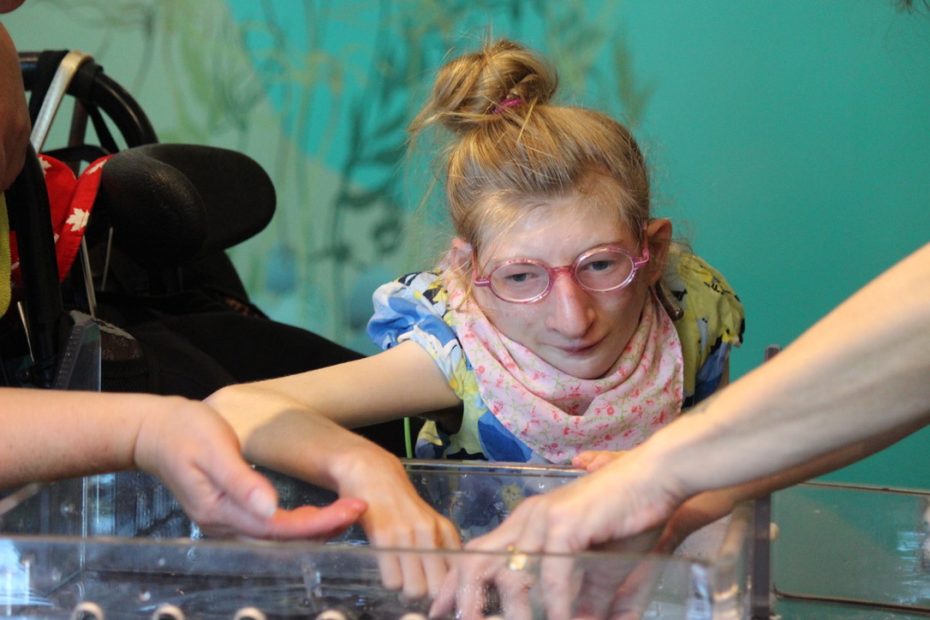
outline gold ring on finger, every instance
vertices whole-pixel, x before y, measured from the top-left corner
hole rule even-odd
[[[507,569],[514,571],[522,571],[526,566],[528,559],[526,554],[521,552],[513,545],[508,545],[507,550],[509,554],[507,562]]]

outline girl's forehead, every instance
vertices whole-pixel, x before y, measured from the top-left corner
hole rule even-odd
[[[570,262],[579,254],[595,246],[605,244],[618,244],[636,249],[637,237],[623,221],[619,205],[610,205],[573,194],[510,207],[516,210],[510,217],[501,217],[501,222],[495,227],[491,222],[483,228],[481,253],[484,260],[503,260],[519,257],[537,258],[549,262]]]

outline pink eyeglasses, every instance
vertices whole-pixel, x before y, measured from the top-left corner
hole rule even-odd
[[[612,245],[599,246],[586,251],[577,257],[571,265],[552,267],[542,261],[526,258],[511,259],[495,267],[487,277],[479,277],[477,269],[477,256],[473,255],[473,282],[476,287],[489,287],[493,294],[502,300],[513,303],[532,303],[544,299],[551,290],[558,272],[567,272],[584,289],[594,292],[608,292],[624,288],[632,282],[636,274],[650,260],[648,244],[644,244],[642,257],[634,258],[620,247]]]

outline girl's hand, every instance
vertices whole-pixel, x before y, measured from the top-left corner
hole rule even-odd
[[[372,546],[408,550],[415,552],[382,553],[378,556],[383,583],[388,589],[401,590],[408,598],[421,598],[427,595],[436,596],[449,568],[446,556],[438,553],[415,553],[419,550],[458,549],[462,542],[454,525],[428,505],[417,493],[399,460],[385,451],[372,445],[370,451],[350,455],[334,472],[340,495],[346,494],[364,499],[369,507],[360,521]]]
[[[671,516],[665,526],[655,552],[662,553],[672,553],[693,533],[729,515],[734,509],[737,503],[753,495],[743,495],[743,487],[738,486],[701,493],[685,501]]]
[[[290,510],[278,509],[277,493],[269,481],[249,466],[241,457],[239,443],[233,430],[211,409],[202,403],[178,398],[176,402],[144,417],[139,427],[133,451],[133,459],[137,466],[159,477],[172,492],[189,516],[206,532],[213,535],[235,534],[263,538],[325,538],[337,534],[354,523],[365,510],[367,504],[357,499],[341,499],[326,507],[320,508],[308,506]]]
[[[572,466],[579,469],[584,469],[589,472],[593,472],[622,457],[627,451],[584,451],[575,456],[572,460]]]
[[[309,405],[280,390],[280,385],[252,384],[224,388],[206,400],[227,419],[243,441],[249,458],[262,465],[334,491],[341,497],[354,497],[365,501],[367,509],[360,522],[373,546],[409,550],[414,552],[382,553],[379,557],[383,582],[387,588],[402,590],[407,597],[421,597],[437,591],[447,571],[447,562],[437,553],[417,554],[416,550],[430,550],[460,547],[460,538],[452,524],[433,510],[416,492],[398,458],[363,437],[344,428]],[[317,382],[328,376],[337,384],[341,381],[331,373],[321,375],[314,371],[303,376],[305,381],[316,386],[317,392],[325,391]],[[337,409],[332,415],[341,419],[341,404],[325,403]],[[413,344],[415,353],[421,352]]]

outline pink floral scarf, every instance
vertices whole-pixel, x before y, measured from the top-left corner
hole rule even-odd
[[[587,450],[625,450],[634,447],[679,414],[683,397],[683,370],[682,347],[672,321],[653,295],[648,296],[639,325],[612,371],[602,378],[590,380],[579,379],[554,368],[529,349],[507,338],[496,329],[452,276],[445,280],[450,294],[450,317],[464,351],[476,373],[479,392],[487,407],[508,430],[549,462],[567,464],[578,453]]]

